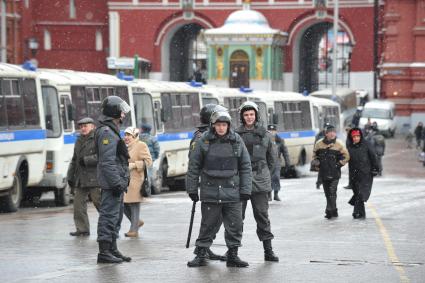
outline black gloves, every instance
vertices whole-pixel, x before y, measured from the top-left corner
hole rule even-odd
[[[199,201],[199,198],[198,193],[190,193],[189,196],[193,202],[195,202]]]
[[[122,190],[118,187],[114,188],[112,190],[112,195],[115,197],[120,197],[122,193]]]
[[[250,199],[250,195],[246,194],[240,194],[240,200],[242,201],[246,201]]]
[[[372,176],[374,177],[378,175],[379,174],[379,170],[375,169],[372,169],[371,172]]]

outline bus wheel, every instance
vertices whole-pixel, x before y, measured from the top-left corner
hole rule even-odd
[[[6,212],[15,212],[18,210],[22,197],[23,189],[23,185],[21,175],[19,171],[17,171],[14,177],[13,185],[11,189],[9,190],[8,195],[7,195],[0,199],[0,208]]]
[[[65,206],[69,205],[70,201],[70,187],[68,184],[63,188],[56,188],[55,193],[55,202],[56,206]]]

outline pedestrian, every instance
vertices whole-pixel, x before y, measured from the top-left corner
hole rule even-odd
[[[315,137],[315,143],[314,141],[315,145],[317,142],[325,137],[325,130],[330,123],[326,122],[325,122],[322,129],[319,133],[317,133]],[[320,178],[320,175],[318,174],[316,182],[316,189],[318,189],[319,191],[321,184],[322,186],[322,182]]]
[[[349,140],[349,132],[350,132],[352,128],[357,127],[359,126],[355,126],[351,124],[350,124],[345,127],[346,137],[346,148],[348,148]],[[348,185],[344,186],[344,189],[348,189],[351,190],[352,188],[350,183],[350,179],[349,177],[349,181]]]
[[[238,257],[238,248],[241,244],[243,225],[241,200],[248,199],[251,193],[251,165],[248,152],[240,136],[231,129],[231,117],[227,111],[215,111],[211,117],[211,128],[201,136],[190,153],[189,166],[186,178],[186,189],[192,201],[196,202],[201,200],[201,223],[199,235],[196,241],[197,253],[196,257],[187,263],[189,267],[199,267],[207,264],[207,249],[211,246],[220,225],[224,223],[226,244],[228,248],[226,266],[231,267],[245,267],[249,264]],[[200,190],[200,199],[198,192],[198,186]]]
[[[101,106],[102,114],[99,119],[100,126],[96,129],[95,136],[95,142],[98,156],[97,175],[101,190],[101,200],[98,224],[98,236],[99,250],[97,263],[120,263],[123,261],[129,261],[132,259],[123,255],[118,251],[116,241],[119,236],[120,226],[123,214],[123,193],[126,191],[130,181],[130,177],[128,161],[130,157],[126,146],[120,135],[120,126],[125,116],[131,109],[129,105],[118,96],[108,96],[102,101]]]
[[[317,159],[320,163],[319,172],[319,176],[322,181],[327,202],[325,213],[325,218],[330,219],[333,217],[338,217],[338,211],[336,203],[337,195],[337,188],[339,180],[341,176],[341,167],[345,165],[349,160],[349,154],[342,142],[336,139],[336,131],[334,125],[328,125],[325,131],[325,137],[317,142],[314,147],[313,155],[312,159]]]
[[[358,107],[356,111],[353,116],[351,123],[352,126],[354,127],[358,127],[360,121],[363,108],[364,107]]]
[[[263,242],[265,260],[277,262],[279,259],[274,253],[272,247],[272,240],[274,236],[271,231],[271,225],[268,213],[269,206],[268,199],[268,193],[272,191],[271,184],[271,173],[275,166],[277,153],[274,145],[272,141],[273,137],[260,123],[258,105],[251,101],[247,101],[242,104],[239,109],[240,119],[241,125],[235,130],[242,138],[249,153],[251,159],[252,175],[252,192],[250,200],[257,226],[257,235],[259,240]],[[245,219],[245,213],[248,200],[243,200],[243,219]]]
[[[350,156],[349,165],[349,176],[351,187],[353,191],[353,196],[348,203],[355,207],[354,208],[352,216],[356,219],[364,219],[366,215],[364,203],[369,199],[371,192],[373,181],[373,176],[378,175],[378,165],[375,152],[373,148],[363,137],[362,131],[358,128],[354,128],[350,130],[347,138],[348,142],[347,148]]]
[[[421,147],[423,136],[424,129],[423,124],[422,122],[418,122],[418,123],[414,131],[414,132],[416,139],[416,146],[419,150]]]
[[[285,144],[285,140],[277,134],[277,129],[276,125],[268,125],[268,129],[272,135],[272,142],[274,143],[277,150],[277,160],[275,164],[275,168],[273,170],[271,180],[272,189],[274,193],[274,200],[281,201],[278,194],[281,188],[280,183],[281,163],[280,161],[282,156],[285,162],[285,172],[289,171],[291,167],[290,159],[289,155],[288,150]]]
[[[80,134],[75,143],[73,156],[67,172],[67,179],[68,183],[74,190],[74,198],[73,202],[74,214],[74,220],[76,231],[69,234],[72,236],[90,236],[90,228],[87,210],[87,200],[89,196],[97,210],[99,210],[100,200],[100,190],[96,175],[97,173],[97,157],[95,148],[94,135],[95,129],[94,120],[88,117],[86,117],[77,122],[80,132]]]
[[[211,116],[214,111],[228,111],[225,107],[219,105],[213,104],[205,104],[200,111],[200,123],[197,129],[193,135],[193,137],[190,142],[189,151],[189,160],[190,158],[190,154],[193,152],[197,142],[198,142],[202,135],[204,133],[210,129],[210,120]],[[221,256],[216,254],[212,251],[210,247],[206,247],[206,259],[213,260],[217,260],[226,261],[226,256]],[[213,234],[216,235],[221,227],[222,218],[216,219],[220,224],[215,225],[217,230]],[[194,250],[194,254],[197,255],[198,253],[198,246]],[[213,241],[216,238],[214,237]]]
[[[382,176],[383,169],[382,160],[383,157],[385,153],[386,144],[385,139],[385,137],[381,134],[380,133],[376,122],[373,122],[372,125],[365,138],[372,146],[373,147],[377,157],[377,161],[379,170],[378,172],[378,176]]]
[[[127,146],[130,159],[129,157],[130,183],[126,193],[124,193],[124,213],[131,223],[130,230],[124,236],[136,238],[139,236],[138,230],[144,224],[143,220],[140,220],[140,204],[143,198],[141,191],[142,186],[145,178],[144,173],[144,169],[150,167],[152,164],[152,159],[147,145],[143,142],[139,140],[139,131],[137,128],[129,127],[125,130],[124,142]]]
[[[141,132],[139,136],[140,140],[145,143],[148,146],[151,157],[153,162],[159,158],[160,154],[160,145],[156,137],[153,135],[151,133],[152,128],[151,124],[147,123],[143,123],[141,126]],[[152,185],[153,183],[153,167],[149,166],[147,169],[149,184]]]

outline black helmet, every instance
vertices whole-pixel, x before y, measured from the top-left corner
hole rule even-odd
[[[116,118],[120,118],[122,112],[124,113],[128,113],[131,109],[130,107],[124,100],[117,96],[107,96],[102,102],[101,106],[102,114],[109,117]]]
[[[258,122],[259,120],[259,114],[258,116],[259,109],[257,104],[251,101],[245,101],[239,108],[240,120],[242,124],[244,124],[243,113],[246,111],[250,110],[254,110],[255,111],[256,119],[255,121]]]
[[[220,105],[212,104],[207,104],[201,109],[200,114],[200,118],[201,124],[206,126],[210,124],[210,119],[213,112],[218,111],[226,111],[228,110],[224,107]]]

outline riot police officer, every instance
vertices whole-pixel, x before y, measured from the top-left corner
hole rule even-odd
[[[98,157],[97,176],[101,190],[101,200],[98,224],[98,235],[99,251],[97,263],[119,263],[123,261],[129,261],[132,259],[121,254],[117,248],[116,240],[119,235],[120,224],[123,216],[123,194],[127,189],[129,182],[129,173],[128,162],[129,156],[126,145],[120,136],[120,125],[125,116],[130,110],[129,105],[118,96],[109,96],[102,101],[101,108],[102,114],[99,120],[99,126],[96,131],[95,136],[95,141]]]
[[[263,242],[265,260],[277,262],[279,259],[273,252],[271,241],[274,237],[271,231],[271,226],[268,213],[269,204],[268,203],[268,193],[272,191],[271,182],[271,173],[275,167],[276,157],[277,155],[272,136],[264,127],[260,125],[258,107],[253,101],[247,101],[240,106],[239,110],[241,125],[235,131],[241,136],[250,155],[252,171],[252,185],[251,204],[253,209],[254,217],[257,223],[257,235],[259,240]],[[247,203],[247,199],[243,203],[243,219],[245,218],[245,214]]]
[[[245,267],[249,265],[238,257],[238,248],[241,244],[243,225],[241,200],[248,199],[251,192],[251,166],[248,152],[241,138],[230,128],[231,118],[227,111],[215,111],[211,117],[211,128],[200,137],[190,155],[189,166],[186,178],[186,189],[193,202],[199,201],[198,185],[200,189],[201,211],[202,215],[200,231],[196,242],[197,254],[193,260],[188,262],[188,267],[197,267],[206,265],[207,250],[211,245],[216,234],[223,221],[225,229],[225,240],[228,248],[227,257],[227,267]]]
[[[210,126],[210,120],[211,116],[214,111],[228,111],[225,107],[219,105],[213,104],[207,104],[200,110],[200,124],[194,134],[192,140],[191,138],[190,144],[189,159],[191,153],[194,149],[197,142],[200,138],[202,134],[208,130]],[[226,256],[221,256],[216,254],[209,248],[206,249],[206,255],[207,259],[213,260],[217,260],[226,261]],[[215,231],[215,235],[219,230],[222,222],[221,218],[216,221],[220,222],[220,225],[217,225],[217,231]],[[198,247],[195,247],[194,254],[198,254]]]

